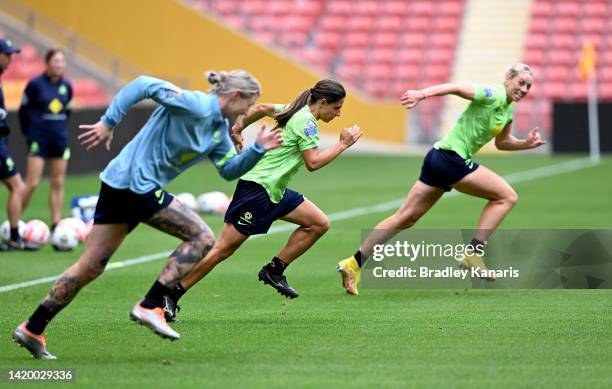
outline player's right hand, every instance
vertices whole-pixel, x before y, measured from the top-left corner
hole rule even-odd
[[[353,125],[352,127],[343,129],[340,134],[340,143],[344,144],[347,148],[351,146],[361,137],[362,133],[359,126]]]
[[[110,146],[113,138],[113,131],[105,126],[102,121],[98,121],[98,122],[92,125],[79,125],[79,129],[87,130],[78,136],[82,146],[86,147],[86,150],[89,150],[104,141],[105,141],[105,146],[107,150],[110,150]]]
[[[424,96],[423,92],[419,90],[408,90],[401,96],[400,101],[401,103],[405,108],[410,109],[414,107],[418,104],[418,102],[422,100]]]

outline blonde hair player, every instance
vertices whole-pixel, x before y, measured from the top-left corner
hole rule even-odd
[[[230,137],[230,124],[254,105],[260,94],[259,82],[247,72],[238,70],[230,72],[209,72],[208,81],[214,86],[209,93],[181,89],[166,81],[151,77],[140,76],[120,90],[98,123],[91,125],[80,125],[86,131],[79,136],[83,145],[90,149],[102,143],[109,149],[113,138],[113,131],[133,105],[144,99],[151,99],[160,104],[139,132],[108,165],[100,175],[102,183],[94,218],[94,225],[88,238],[86,248],[79,260],[61,275],[50,292],[28,320],[19,325],[13,334],[13,339],[28,349],[34,358],[55,359],[46,349],[44,329],[57,313],[73,300],[81,288],[101,275],[110,258],[130,232],[141,222],[184,241],[170,255],[165,266],[145,297],[133,307],[130,316],[133,321],[145,325],[161,337],[176,340],[181,336],[166,323],[163,311],[163,297],[213,248],[214,236],[208,225],[195,213],[162,188],[184,171],[205,158],[209,158],[224,179],[230,180],[240,177],[255,165],[266,152],[282,145],[280,131],[265,132],[261,129],[254,145],[237,155]]]
[[[453,188],[468,195],[484,198],[487,202],[480,216],[476,234],[470,244],[483,252],[488,238],[511,210],[517,201],[517,194],[507,182],[493,171],[472,161],[472,157],[481,147],[494,138],[496,147],[500,150],[512,151],[536,148],[544,144],[536,127],[530,131],[526,139],[518,139],[511,135],[512,116],[515,105],[529,93],[535,76],[529,66],[518,63],[507,69],[503,85],[480,85],[444,84],[432,86],[421,90],[408,90],[401,96],[401,104],[409,109],[414,108],[418,103],[431,97],[453,94],[471,101],[448,135],[434,145],[425,157],[419,178],[409,192],[402,206],[393,214],[379,223],[354,255],[339,262],[337,267],[342,278],[343,286],[349,294],[357,295],[361,267],[372,253],[374,246],[388,241],[400,230],[412,227],[445,193]],[[471,255],[463,259],[462,266],[474,268],[479,277],[491,281],[496,279],[487,271],[483,256]]]

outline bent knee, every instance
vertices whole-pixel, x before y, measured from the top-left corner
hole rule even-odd
[[[505,203],[506,203],[511,207],[512,207],[517,203],[518,199],[518,194],[512,189],[511,189],[505,193],[502,199]]]
[[[318,235],[322,235],[326,233],[330,228],[331,227],[329,219],[325,216],[321,218],[312,226],[313,230],[315,230]]]

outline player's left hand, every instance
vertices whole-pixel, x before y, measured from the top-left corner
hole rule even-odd
[[[92,125],[79,125],[79,129],[87,130],[78,136],[78,138],[81,142],[81,145],[85,146],[87,151],[89,150],[104,141],[105,141],[105,146],[107,150],[110,150],[110,146],[113,138],[113,131],[105,126],[102,121],[98,121],[98,122]]]
[[[230,137],[238,152],[241,152],[243,149],[243,137],[241,133],[240,132],[236,132],[232,130],[230,136]]]
[[[529,132],[526,142],[526,145],[530,148],[536,148],[542,145],[546,144],[546,142],[542,140],[539,132],[539,128],[537,127],[536,127]]]

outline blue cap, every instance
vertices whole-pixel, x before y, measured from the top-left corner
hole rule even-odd
[[[1,53],[10,54],[19,53],[21,50],[13,45],[12,41],[9,39],[0,39],[0,51]]]

